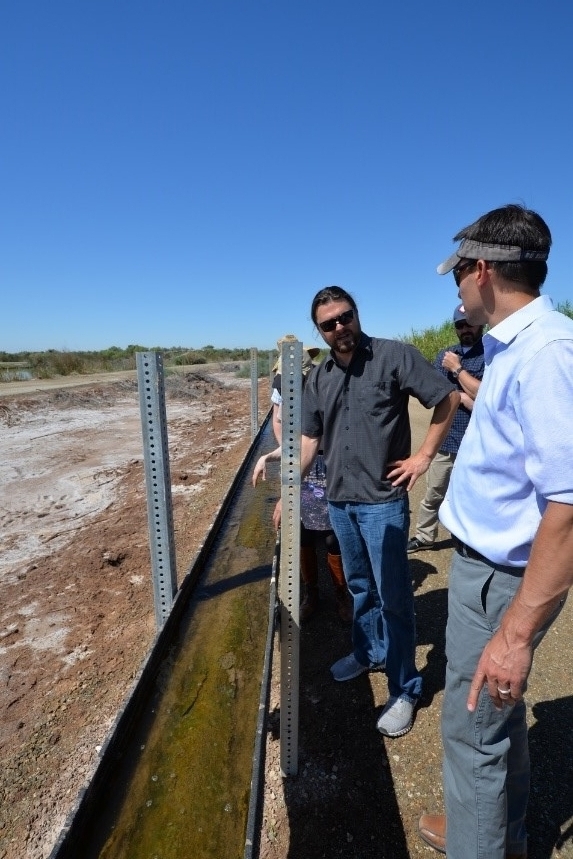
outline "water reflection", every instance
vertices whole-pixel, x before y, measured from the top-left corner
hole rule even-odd
[[[33,376],[32,372],[28,370],[0,370],[0,381],[3,382],[20,381],[24,381],[31,380]]]

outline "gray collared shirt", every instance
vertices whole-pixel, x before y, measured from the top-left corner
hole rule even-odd
[[[302,430],[304,435],[314,438],[322,437],[327,473],[327,498],[334,502],[380,503],[402,497],[406,490],[402,487],[393,487],[386,477],[389,462],[407,458],[411,453],[411,434],[408,410],[409,395],[415,396],[426,408],[432,408],[456,388],[412,346],[396,341],[369,337],[363,333],[348,368],[338,364],[332,352],[309,374],[303,395]]]

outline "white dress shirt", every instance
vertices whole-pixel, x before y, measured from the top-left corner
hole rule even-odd
[[[439,513],[441,522],[452,534],[497,564],[524,567],[527,563],[533,541],[548,500],[573,504],[573,321],[555,310],[549,297],[541,296],[509,316],[484,335],[485,370],[468,429],[465,434],[455,463],[447,493]]]

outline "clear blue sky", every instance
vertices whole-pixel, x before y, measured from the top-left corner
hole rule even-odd
[[[311,298],[322,285],[341,284],[357,297],[364,331],[377,336],[396,336],[443,323],[457,302],[453,277],[438,277],[435,266],[453,251],[452,235],[487,210],[516,201],[540,211],[552,230],[554,242],[545,291],[557,301],[573,300],[573,126],[571,115],[573,84],[573,8],[569,0],[499,0],[390,3],[376,0],[3,0],[0,9],[0,285],[0,350],[99,349],[114,345],[273,348],[278,337],[290,331],[309,344],[319,339],[308,316]]]

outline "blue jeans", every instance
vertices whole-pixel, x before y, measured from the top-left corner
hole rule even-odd
[[[444,750],[443,782],[447,824],[447,859],[505,859],[506,853],[525,853],[527,848],[525,820],[529,789],[529,757],[525,705],[523,701],[499,710],[495,708],[486,688],[482,689],[475,713],[470,713],[466,706],[470,684],[482,651],[498,627],[521,582],[521,571],[512,571],[506,567],[498,568],[454,552],[450,572],[446,642],[447,667],[442,719],[442,735]],[[560,610],[561,605],[533,641],[536,647]]]
[[[414,703],[421,693],[422,679],[415,666],[415,652],[416,636],[413,592],[406,551],[406,545],[409,528],[409,500],[405,497],[396,501],[376,504],[341,502],[329,502],[329,514],[332,526],[339,541],[347,584],[354,600],[353,641],[355,658],[362,665],[375,666],[385,663],[390,695],[404,698]]]

